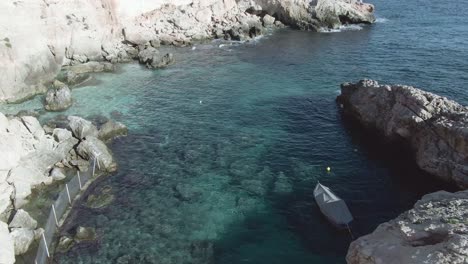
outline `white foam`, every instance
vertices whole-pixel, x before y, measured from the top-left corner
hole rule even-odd
[[[387,18],[376,18],[375,24],[376,23],[385,23],[389,21]]]
[[[359,24],[354,24],[352,25],[345,25],[338,27],[340,28],[334,29],[324,28],[320,28],[319,32],[324,33],[334,33],[346,31],[358,31],[363,29],[363,26]]]

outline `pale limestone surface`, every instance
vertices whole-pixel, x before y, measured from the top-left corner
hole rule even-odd
[[[133,45],[141,45],[158,38],[164,44],[185,45],[194,40],[223,36],[232,29],[248,32],[250,28],[262,25],[261,16],[266,13],[287,25],[303,29],[319,30],[320,27],[338,27],[336,17],[349,15],[349,22],[374,22],[373,9],[366,5],[358,5],[347,0],[260,0],[154,0],[150,1],[116,0],[25,0],[22,1],[0,1],[0,85],[0,102],[12,102],[26,99],[38,93],[45,93],[49,84],[54,80],[62,66],[79,64],[106,60],[112,62],[128,61],[128,57],[134,57]],[[92,68],[101,69],[101,66],[92,64],[82,68],[88,71]],[[255,10],[254,14],[248,13],[249,10]],[[121,43],[125,39],[127,44]]]
[[[402,263],[409,264],[429,263],[434,264],[468,264],[468,190],[456,193],[450,193],[442,191],[426,195],[414,205],[414,208],[402,214],[394,220],[379,225],[374,232],[358,239],[351,244],[347,256],[347,263],[352,264],[398,264]]]

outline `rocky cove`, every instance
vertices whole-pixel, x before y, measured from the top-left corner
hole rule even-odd
[[[110,118],[123,122],[130,127],[130,137],[117,139],[110,147],[117,156],[119,168],[115,175],[96,183],[88,197],[94,197],[100,193],[111,194],[102,199],[112,204],[102,208],[97,202],[93,207],[84,206],[90,199],[80,201],[61,233],[64,238],[75,232],[77,226],[91,226],[97,230],[98,241],[81,240],[67,252],[57,254],[57,262],[74,263],[78,259],[88,262],[115,262],[123,263],[144,262],[178,263],[183,260],[202,263],[213,262],[235,263],[238,253],[226,254],[235,245],[261,245],[257,243],[245,242],[241,232],[233,232],[233,241],[219,242],[219,236],[224,233],[228,222],[232,222],[232,230],[242,231],[244,227],[238,223],[243,222],[254,236],[264,236],[266,231],[279,225],[290,226],[294,233],[308,225],[323,227],[323,223],[314,222],[320,217],[306,212],[312,206],[306,196],[308,184],[312,184],[317,178],[324,177],[313,164],[336,164],[336,175],[344,175],[350,167],[332,156],[343,157],[337,149],[322,158],[311,157],[312,165],[296,153],[304,152],[291,142],[294,152],[284,156],[271,149],[271,142],[277,142],[280,137],[289,138],[311,145],[314,150],[326,152],[318,143],[330,143],[327,138],[310,131],[318,139],[310,142],[289,131],[278,128],[278,116],[267,116],[263,111],[270,108],[268,101],[276,97],[303,102],[293,96],[304,94],[301,88],[290,87],[289,95],[273,87],[274,95],[255,88],[263,100],[267,99],[264,106],[255,98],[236,92],[236,82],[253,83],[260,87],[264,87],[253,78],[240,78],[232,84],[221,82],[233,96],[247,101],[227,101],[214,91],[209,83],[197,78],[198,74],[207,75],[204,63],[220,68],[212,71],[215,81],[226,73],[247,72],[250,66],[237,62],[234,56],[239,56],[241,60],[270,69],[268,65],[262,64],[262,50],[271,51],[268,43],[275,42],[267,39],[264,44],[252,40],[242,48],[233,42],[217,42],[205,44],[194,41],[195,37],[173,34],[187,32],[189,24],[179,27],[184,21],[171,22],[154,25],[146,24],[143,31],[137,26],[135,35],[126,27],[119,40],[112,43],[118,47],[112,52],[103,48],[96,63],[90,53],[66,55],[63,71],[52,78],[44,81],[45,88],[30,87],[34,93],[51,88],[45,97],[46,107],[57,109],[68,115],[73,113],[83,116],[100,126]],[[208,25],[209,37],[231,40],[247,40],[286,24],[303,29],[327,30],[340,27],[341,23],[353,22],[353,18],[343,19],[338,14],[334,20],[318,19],[319,15],[309,16],[315,18],[306,23],[278,14],[278,7],[272,11],[266,2],[241,7],[249,12],[230,14],[237,17],[218,30],[218,23]],[[301,242],[291,239],[288,249],[294,248],[289,256],[300,263],[306,260],[334,263],[343,261],[340,252],[335,260],[331,251],[333,241],[346,240],[341,235],[324,232],[321,236],[330,236],[330,242],[316,249],[317,241],[304,237],[300,238]],[[153,75],[135,65],[124,66],[123,78],[112,75],[103,75],[102,83],[93,84],[90,73],[115,71],[115,66],[111,63],[128,61],[136,58],[144,67],[153,68],[169,67]],[[402,198],[405,205],[394,209],[400,213],[408,208],[425,193],[445,188],[441,185],[407,191],[411,199]],[[172,6],[164,6],[144,16],[147,22],[157,17],[167,17],[168,22],[176,9]],[[239,109],[244,107],[247,115],[249,107],[255,107],[265,120],[258,127]],[[287,39],[292,36],[300,43],[304,35],[291,35],[287,31],[267,38],[275,39],[279,47],[286,47],[277,36]],[[286,50],[291,53],[275,63],[283,64],[290,58],[293,69],[304,62],[293,52]],[[184,87],[191,81],[205,90],[192,89],[189,96],[178,95],[177,87]],[[61,117],[55,119],[79,141],[84,141],[78,129],[75,136],[67,118]],[[305,111],[312,117],[319,118],[326,124],[331,112],[337,112],[332,101],[327,100],[327,104],[332,106],[331,111],[323,114]],[[317,260],[300,250],[302,243],[312,243],[308,247],[321,253]],[[367,234],[381,221],[376,218],[365,228],[356,227],[358,234]],[[92,96],[88,96],[90,89],[101,89],[101,86],[114,86],[118,88],[107,88],[114,95],[105,95],[97,91]],[[282,223],[281,217],[272,216],[270,207],[285,211],[287,223]],[[283,80],[274,78],[266,72],[258,72],[257,78],[275,79],[279,84],[286,84]],[[194,3],[180,9],[190,14],[197,11],[198,6]],[[256,49],[256,59],[245,58],[239,51],[254,55],[245,49]],[[126,71],[138,77],[155,90],[149,91]],[[442,221],[455,223],[455,219],[463,219],[463,215],[455,216],[448,215]],[[330,87],[347,79],[355,79],[354,75],[340,76]],[[151,246],[144,251],[133,248],[140,243],[136,239]],[[120,241],[127,249],[111,247],[110,241]],[[318,127],[320,133],[327,129],[314,119],[307,119]],[[46,123],[55,114],[47,113],[38,117]],[[224,128],[208,124],[210,119],[226,124]],[[356,255],[366,251],[362,246],[351,246],[359,250],[348,253]],[[168,37],[153,27],[168,27],[161,31],[173,32]],[[166,50],[166,45],[187,46],[176,50]],[[122,231],[130,226],[129,231],[138,235],[134,238],[130,233],[116,232],[120,227]],[[209,63],[202,60],[203,55],[214,56]],[[352,34],[366,38],[361,32],[345,32],[348,36]],[[222,105],[231,106],[235,114],[230,114]],[[109,118],[92,117],[94,108],[94,114],[102,113]],[[294,120],[296,113],[281,112]],[[158,113],[141,111],[150,108],[159,109]],[[379,219],[388,220],[395,217],[394,213]],[[15,99],[4,99],[11,102],[26,97],[20,95]],[[24,118],[9,116],[8,122]],[[264,248],[286,247],[280,244],[268,246]],[[368,256],[352,258],[362,262]],[[133,241],[133,245],[124,243],[124,238]],[[341,135],[336,135],[329,140],[340,140]],[[257,215],[275,219],[269,222]],[[125,91],[125,87],[134,87],[135,91]],[[314,94],[306,94],[305,98],[316,98]],[[439,198],[442,207],[449,203]],[[272,244],[278,240],[267,235]],[[455,230],[451,227],[444,232],[448,234]],[[325,92],[319,93],[330,98],[334,97]],[[250,261],[260,261],[253,254]],[[132,78],[135,83],[127,82],[124,78]],[[278,233],[287,236],[289,229]],[[84,159],[91,158],[83,154],[77,156]],[[146,210],[138,204],[142,202],[146,203]],[[238,127],[238,132],[233,134],[230,130]],[[362,217],[360,222],[363,226],[367,221]],[[100,249],[97,253],[91,249],[96,246]],[[71,164],[73,168],[82,169],[76,164]],[[70,100],[67,94],[78,97]],[[126,110],[131,104],[133,113]],[[163,208],[177,208],[174,212]],[[165,90],[164,85],[176,90]],[[44,129],[44,134],[55,135]],[[180,81],[172,80],[177,74]],[[233,65],[225,69],[224,63]],[[279,263],[285,258],[277,256]],[[464,201],[462,196],[455,203]],[[212,51],[214,45],[220,51]],[[229,118],[241,118],[233,122]],[[432,216],[431,221],[440,221]],[[156,77],[160,85],[153,82]],[[141,226],[140,230],[135,230],[135,226]],[[152,244],[153,239],[161,242]],[[235,152],[246,154],[236,156]],[[251,216],[252,210],[258,213]],[[142,100],[140,96],[150,97]],[[285,104],[279,108],[290,107]],[[216,111],[210,114],[210,108]],[[321,6],[317,3],[316,11]],[[130,147],[130,142],[137,146]],[[278,197],[286,197],[277,201]]]

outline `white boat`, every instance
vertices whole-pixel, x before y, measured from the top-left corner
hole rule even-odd
[[[331,191],[329,188],[319,183],[318,183],[314,190],[314,197],[321,211],[331,223],[340,228],[345,228],[349,229],[349,225],[353,218],[345,202]]]

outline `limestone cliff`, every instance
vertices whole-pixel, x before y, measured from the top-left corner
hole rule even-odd
[[[13,102],[26,99],[36,94],[47,92],[46,86],[55,78],[62,65],[76,64],[96,60],[105,60],[116,62],[125,55],[125,44],[138,45],[158,38],[164,44],[186,43],[194,39],[222,37],[233,27],[249,30],[251,27],[262,23],[261,18],[267,13],[285,24],[304,29],[316,30],[321,27],[334,27],[342,23],[370,23],[374,21],[373,8],[362,8],[363,4],[349,0],[218,0],[149,0],[143,1],[121,0],[24,0],[18,1],[0,1],[0,80],[0,102]],[[316,6],[321,8],[316,12]]]
[[[468,108],[448,99],[413,87],[401,85],[379,85],[376,81],[366,80],[353,84],[343,84],[338,101],[342,104],[344,113],[353,117],[366,126],[375,128],[381,132],[383,136],[391,140],[397,140],[409,145],[413,151],[416,162],[420,168],[444,180],[455,183],[461,188],[468,188]]]

